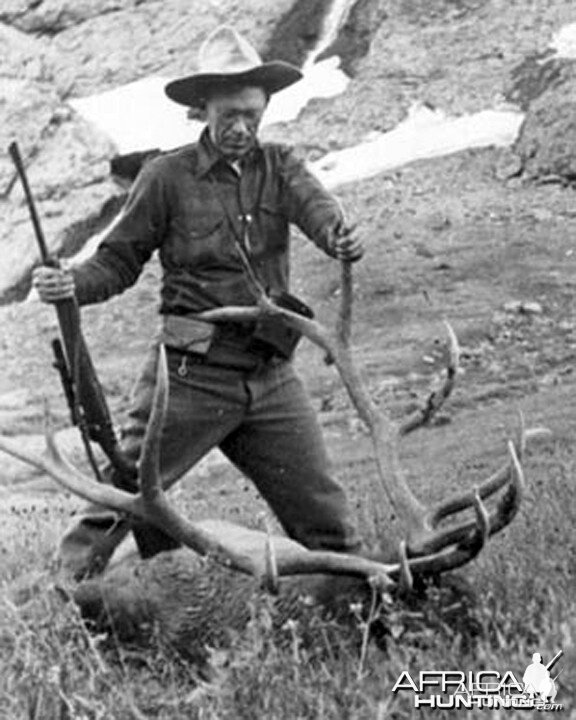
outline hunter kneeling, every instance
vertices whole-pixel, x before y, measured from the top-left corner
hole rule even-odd
[[[347,227],[338,203],[284,146],[258,143],[257,132],[270,95],[300,80],[300,70],[283,62],[263,63],[254,48],[233,30],[222,26],[206,40],[199,52],[199,73],[169,83],[164,90],[173,101],[204,111],[207,125],[198,142],[152,160],[141,170],[120,218],[93,257],[71,271],[41,267],[34,271],[34,285],[43,301],[52,302],[75,295],[80,306],[105,300],[134,284],[153,252],[158,249],[163,271],[160,311],[164,319],[161,340],[167,347],[171,394],[161,444],[161,472],[164,485],[169,487],[216,445],[254,483],[290,536],[309,548],[353,552],[360,546],[343,489],[330,476],[327,455],[315,413],[290,361],[298,337],[278,320],[242,324],[208,324],[195,319],[195,314],[222,306],[254,306],[262,290],[286,307],[306,315],[310,310],[288,293],[289,261],[289,223],[294,223],[328,255],[339,260],[356,261],[363,255],[362,243]],[[174,540],[149,524],[122,519],[108,510],[92,507],[63,538],[60,551],[63,566],[79,578],[103,569],[120,541],[132,530],[143,558],[176,546]],[[122,448],[130,459],[138,460],[152,401],[158,344],[156,339],[136,385]],[[137,493],[137,481],[109,465],[103,470],[106,481]]]

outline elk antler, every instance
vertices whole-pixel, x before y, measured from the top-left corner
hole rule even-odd
[[[478,487],[461,493],[430,508],[426,507],[414,496],[401,470],[398,455],[398,438],[428,423],[451,393],[458,368],[459,350],[456,336],[450,325],[445,322],[449,339],[449,360],[445,379],[440,389],[430,395],[425,405],[397,426],[372,400],[355,367],[350,347],[352,308],[352,281],[351,264],[344,262],[342,266],[342,284],[340,310],[336,330],[331,332],[319,323],[277,306],[264,295],[260,295],[258,307],[229,307],[202,312],[197,318],[211,322],[255,320],[262,313],[281,315],[289,324],[327,352],[333,360],[357,412],[369,430],[374,449],[381,488],[406,529],[406,539],[398,548],[404,575],[408,566],[414,573],[438,573],[460,566],[478,554],[489,537],[509,524],[517,513],[523,494],[524,480],[520,462],[523,455],[527,437],[539,431],[526,432],[522,418],[517,440],[508,444],[509,462]],[[443,520],[469,507],[475,515],[447,527],[439,526]],[[504,489],[491,512],[486,509],[484,501]]]
[[[134,495],[108,485],[98,483],[75,468],[60,454],[48,421],[46,429],[47,452],[41,455],[20,448],[16,442],[8,437],[0,436],[0,450],[5,452],[47,473],[61,485],[77,496],[128,515],[147,520],[201,555],[209,555],[219,562],[242,572],[258,576],[265,576],[269,559],[265,548],[272,541],[263,533],[226,522],[210,520],[194,523],[180,516],[167,501],[159,473],[160,436],[165,417],[168,394],[168,374],[165,350],[160,347],[155,392],[141,457],[139,473],[141,493]],[[399,570],[399,565],[387,565],[364,558],[332,552],[313,552],[296,542],[284,537],[273,537],[274,571],[280,576],[317,573],[346,574],[362,577],[378,576],[384,585],[393,583],[388,577]]]
[[[271,540],[266,534],[221,521],[190,522],[177,513],[166,499],[159,472],[159,448],[168,395],[168,373],[164,349],[160,348],[155,394],[140,461],[140,495],[132,495],[114,487],[99,484],[84,476],[61,456],[51,433],[47,428],[47,453],[40,456],[21,450],[11,439],[0,436],[0,449],[43,470],[74,494],[123,513],[145,519],[202,555],[210,555],[220,562],[246,573],[263,576],[271,566],[279,576],[314,573],[348,574],[363,577],[379,576],[384,585],[398,579],[409,585],[413,574],[441,572],[464,564],[480,551],[488,537],[506,526],[517,512],[524,484],[520,461],[527,436],[522,426],[517,442],[509,444],[510,462],[476,489],[465,492],[432,508],[426,508],[413,495],[400,469],[397,448],[397,438],[428,422],[451,392],[457,368],[458,348],[454,333],[448,325],[451,349],[447,375],[442,388],[430,397],[426,405],[401,425],[395,425],[371,400],[354,365],[350,348],[352,281],[350,264],[343,262],[341,305],[337,329],[333,334],[319,323],[277,306],[263,294],[255,307],[229,307],[204,312],[195,317],[210,322],[254,320],[263,313],[279,315],[332,357],[356,410],[369,429],[375,451],[381,485],[391,505],[406,525],[408,535],[398,548],[399,563],[385,564],[362,557],[331,552],[312,551],[287,538],[275,537]],[[444,519],[467,508],[473,508],[476,517],[446,527],[439,526]],[[485,508],[483,500],[506,488],[491,513]],[[274,551],[273,563],[266,550],[271,544]]]

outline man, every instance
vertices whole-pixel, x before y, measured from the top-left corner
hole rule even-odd
[[[254,48],[231,28],[221,27],[206,40],[199,53],[199,73],[170,83],[165,91],[174,102],[204,110],[207,126],[198,142],[152,160],[140,172],[122,214],[93,257],[71,271],[42,267],[34,272],[34,284],[45,303],[75,295],[80,305],[103,301],[133,284],[156,249],[163,267],[160,311],[163,316],[162,342],[166,345],[170,376],[170,400],[161,446],[161,470],[164,484],[171,485],[216,445],[253,481],[289,535],[309,547],[346,551],[359,549],[344,492],[329,475],[327,457],[314,412],[290,362],[294,337],[280,327],[229,324],[211,325],[193,319],[197,312],[229,305],[254,305],[262,288],[275,297],[288,291],[289,222],[297,224],[328,256],[354,262],[362,256],[362,243],[346,226],[338,203],[284,146],[258,144],[257,131],[270,96],[301,78],[300,70],[283,62],[263,63]],[[119,542],[129,530],[128,522],[111,513],[89,511],[64,539],[61,548],[62,563],[78,577],[103,567]],[[123,446],[130,458],[138,459],[152,398],[157,348],[156,342],[136,386]],[[175,545],[171,539],[148,524],[132,525],[141,554],[149,556]],[[137,491],[134,481],[108,466],[104,476],[115,485]]]

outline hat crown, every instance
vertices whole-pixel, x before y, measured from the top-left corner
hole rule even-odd
[[[200,73],[213,73],[224,74],[245,72],[262,65],[262,61],[258,53],[252,45],[231,27],[221,26],[214,31],[205,41],[199,50],[198,63],[198,69]]]
[[[172,81],[166,85],[165,91],[169,98],[188,107],[204,107],[208,95],[215,89],[231,88],[235,85],[262,87],[269,96],[287,87],[303,78],[298,68],[285,62],[279,61],[263,62],[259,54],[251,44],[232,28],[224,25],[216,29],[204,42],[199,49],[197,72],[192,75]]]

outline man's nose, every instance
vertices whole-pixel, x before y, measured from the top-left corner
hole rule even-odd
[[[237,117],[234,122],[233,127],[234,132],[241,134],[249,134],[250,132],[247,121],[241,117]]]

